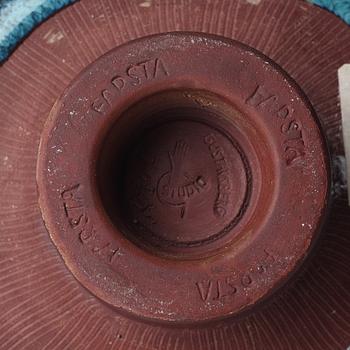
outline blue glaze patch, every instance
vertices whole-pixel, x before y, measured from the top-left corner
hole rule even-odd
[[[350,0],[312,0],[311,2],[324,8],[334,13],[343,19],[346,23],[350,25]]]
[[[77,0],[0,0],[0,62],[6,59],[14,49],[19,42],[25,37],[38,25],[50,16],[62,8],[76,1]]]

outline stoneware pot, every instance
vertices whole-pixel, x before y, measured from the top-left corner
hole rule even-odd
[[[234,1],[163,1],[83,0],[59,12],[36,29],[0,68],[0,177],[2,186],[0,252],[0,349],[7,349],[308,349],[346,349],[350,344],[349,210],[345,194],[335,196],[334,158],[343,154],[338,96],[337,68],[350,61],[350,29],[340,19],[303,1],[290,0]]]

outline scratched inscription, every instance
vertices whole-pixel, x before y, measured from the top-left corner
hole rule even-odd
[[[179,208],[180,212],[180,217],[184,218],[188,201],[205,191],[207,187],[207,180],[202,176],[198,174],[192,177],[184,165],[185,160],[189,150],[188,144],[183,140],[178,140],[175,145],[172,151],[168,152],[169,160],[169,170],[161,175],[157,183],[157,190],[156,190],[159,201],[164,204]]]
[[[292,165],[303,159],[305,155],[305,143],[302,125],[300,121],[295,115],[293,107],[288,104],[282,104],[277,96],[268,91],[263,86],[259,85],[252,94],[246,101],[247,104],[254,107],[264,109],[270,112],[275,116],[277,121],[280,121],[280,131],[284,139],[282,146],[284,158],[287,166]]]
[[[167,122],[147,131],[140,139],[131,152],[126,164],[125,189],[126,204],[131,224],[134,230],[159,240],[167,240],[166,244],[181,246],[198,245],[227,233],[240,219],[244,211],[243,207],[249,199],[248,179],[249,169],[237,146],[223,133],[201,122],[180,120]]]
[[[107,112],[110,108],[114,99],[128,87],[136,87],[148,81],[156,79],[160,77],[169,76],[169,73],[164,62],[160,58],[156,58],[137,63],[126,68],[122,74],[117,74],[110,80],[109,85],[105,87],[97,98],[91,103],[91,109],[96,112],[102,114]]]
[[[190,147],[184,139],[178,139],[172,148],[162,156],[166,160],[161,167],[166,169],[160,171],[159,162],[159,156],[155,155],[144,157],[141,152],[139,156],[138,162],[144,162],[148,164],[143,169],[151,169],[152,171],[144,171],[141,177],[137,177],[138,182],[132,186],[134,189],[134,194],[130,199],[130,201],[142,217],[144,221],[153,224],[157,224],[157,220],[153,212],[158,205],[171,208],[177,211],[177,218],[184,220],[186,216],[187,208],[190,202],[207,191],[209,185],[207,177],[190,169],[186,166],[190,151]]]
[[[243,289],[248,287],[254,284],[254,279],[257,274],[263,274],[267,272],[267,271],[275,261],[275,259],[265,248],[264,253],[265,255],[260,264],[254,269],[250,269],[250,271],[242,275],[237,273],[232,272],[228,275],[226,274],[222,277],[215,279],[211,279],[198,282],[196,284],[199,296],[203,302],[207,303],[218,301],[224,302],[229,299],[233,297]]]
[[[119,256],[119,248],[109,242],[105,242],[97,232],[92,221],[86,212],[83,201],[83,198],[81,192],[81,185],[77,184],[61,192],[61,196],[63,203],[63,207],[69,226],[77,235],[81,243],[87,247],[94,254],[110,264],[113,264],[114,260]]]
[[[214,134],[208,134],[204,139],[205,144],[208,146],[211,156],[215,163],[216,171],[218,186],[217,197],[215,201],[214,208],[214,212],[217,217],[224,217],[227,213],[227,207],[229,203],[229,199],[231,188],[232,188],[231,183],[229,170],[224,149],[219,145],[217,140]]]

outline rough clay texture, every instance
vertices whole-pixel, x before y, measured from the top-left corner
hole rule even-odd
[[[213,349],[345,349],[350,342],[349,244],[350,212],[345,199],[339,199],[334,203],[325,233],[312,260],[294,284],[258,312],[234,322],[225,324],[221,327],[179,328],[166,328],[134,321],[110,311],[80,285],[68,271],[48,235],[40,214],[35,176],[38,144],[43,126],[55,101],[72,79],[88,64],[115,46],[135,38],[154,33],[178,30],[204,31],[237,39],[260,50],[278,63],[298,82],[312,102],[322,122],[333,152],[342,153],[337,82],[337,68],[350,61],[350,29],[334,16],[300,1],[262,0],[257,6],[244,1],[133,1],[83,0],[57,14],[33,32],[0,69],[0,179],[1,183],[0,246],[0,349]],[[48,33],[55,33],[60,40],[48,40]]]
[[[72,82],[51,112],[41,138],[37,171],[37,181],[42,215],[50,235],[70,270],[87,289],[117,309],[132,313],[134,317],[184,325],[220,319],[230,316],[230,320],[275,291],[296,269],[308,254],[319,233],[328,203],[329,183],[328,154],[318,125],[308,103],[288,77],[264,56],[258,55],[248,47],[222,37],[191,33],[176,32],[139,39],[117,48],[94,62]],[[94,186],[95,178],[100,185],[100,192]]]

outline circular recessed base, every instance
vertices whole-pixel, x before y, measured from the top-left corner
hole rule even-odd
[[[229,137],[215,128],[201,122],[189,120],[171,121],[147,131],[131,151],[126,165],[124,186],[125,192],[124,201],[127,211],[124,215],[132,221],[132,228],[141,235],[151,236],[162,245],[184,247],[204,244],[213,240],[228,232],[238,220],[247,201],[246,196],[248,183],[247,170],[239,148]]]
[[[242,138],[237,128],[225,121],[223,111],[229,109],[238,115],[227,103],[216,96],[204,91],[172,90],[159,93],[141,100],[128,110],[122,118],[126,120],[133,120],[141,114],[141,122],[124,126],[117,122],[107,136],[101,153],[98,177],[104,206],[114,224],[122,229],[131,240],[155,253],[174,258],[197,257],[206,255],[231,240],[237,231],[233,230],[242,218],[248,206],[252,191],[252,174],[249,161],[238,141]],[[212,103],[210,107],[201,107],[189,97],[193,95]],[[129,135],[126,141],[122,141],[122,134]],[[171,105],[163,105],[163,100],[171,101]],[[254,154],[251,149],[249,156],[254,159]],[[159,106],[159,111],[154,111],[154,105]]]
[[[71,84],[52,110],[41,139],[37,173],[41,209],[48,231],[70,270],[89,291],[118,310],[139,318],[162,322],[185,323],[215,320],[237,314],[262,300],[273,292],[292,274],[307,255],[319,231],[327,204],[329,188],[329,163],[324,141],[310,105],[294,82],[278,67],[267,58],[242,44],[219,37],[190,33],[174,33],[143,38],[117,48],[94,62]]]

